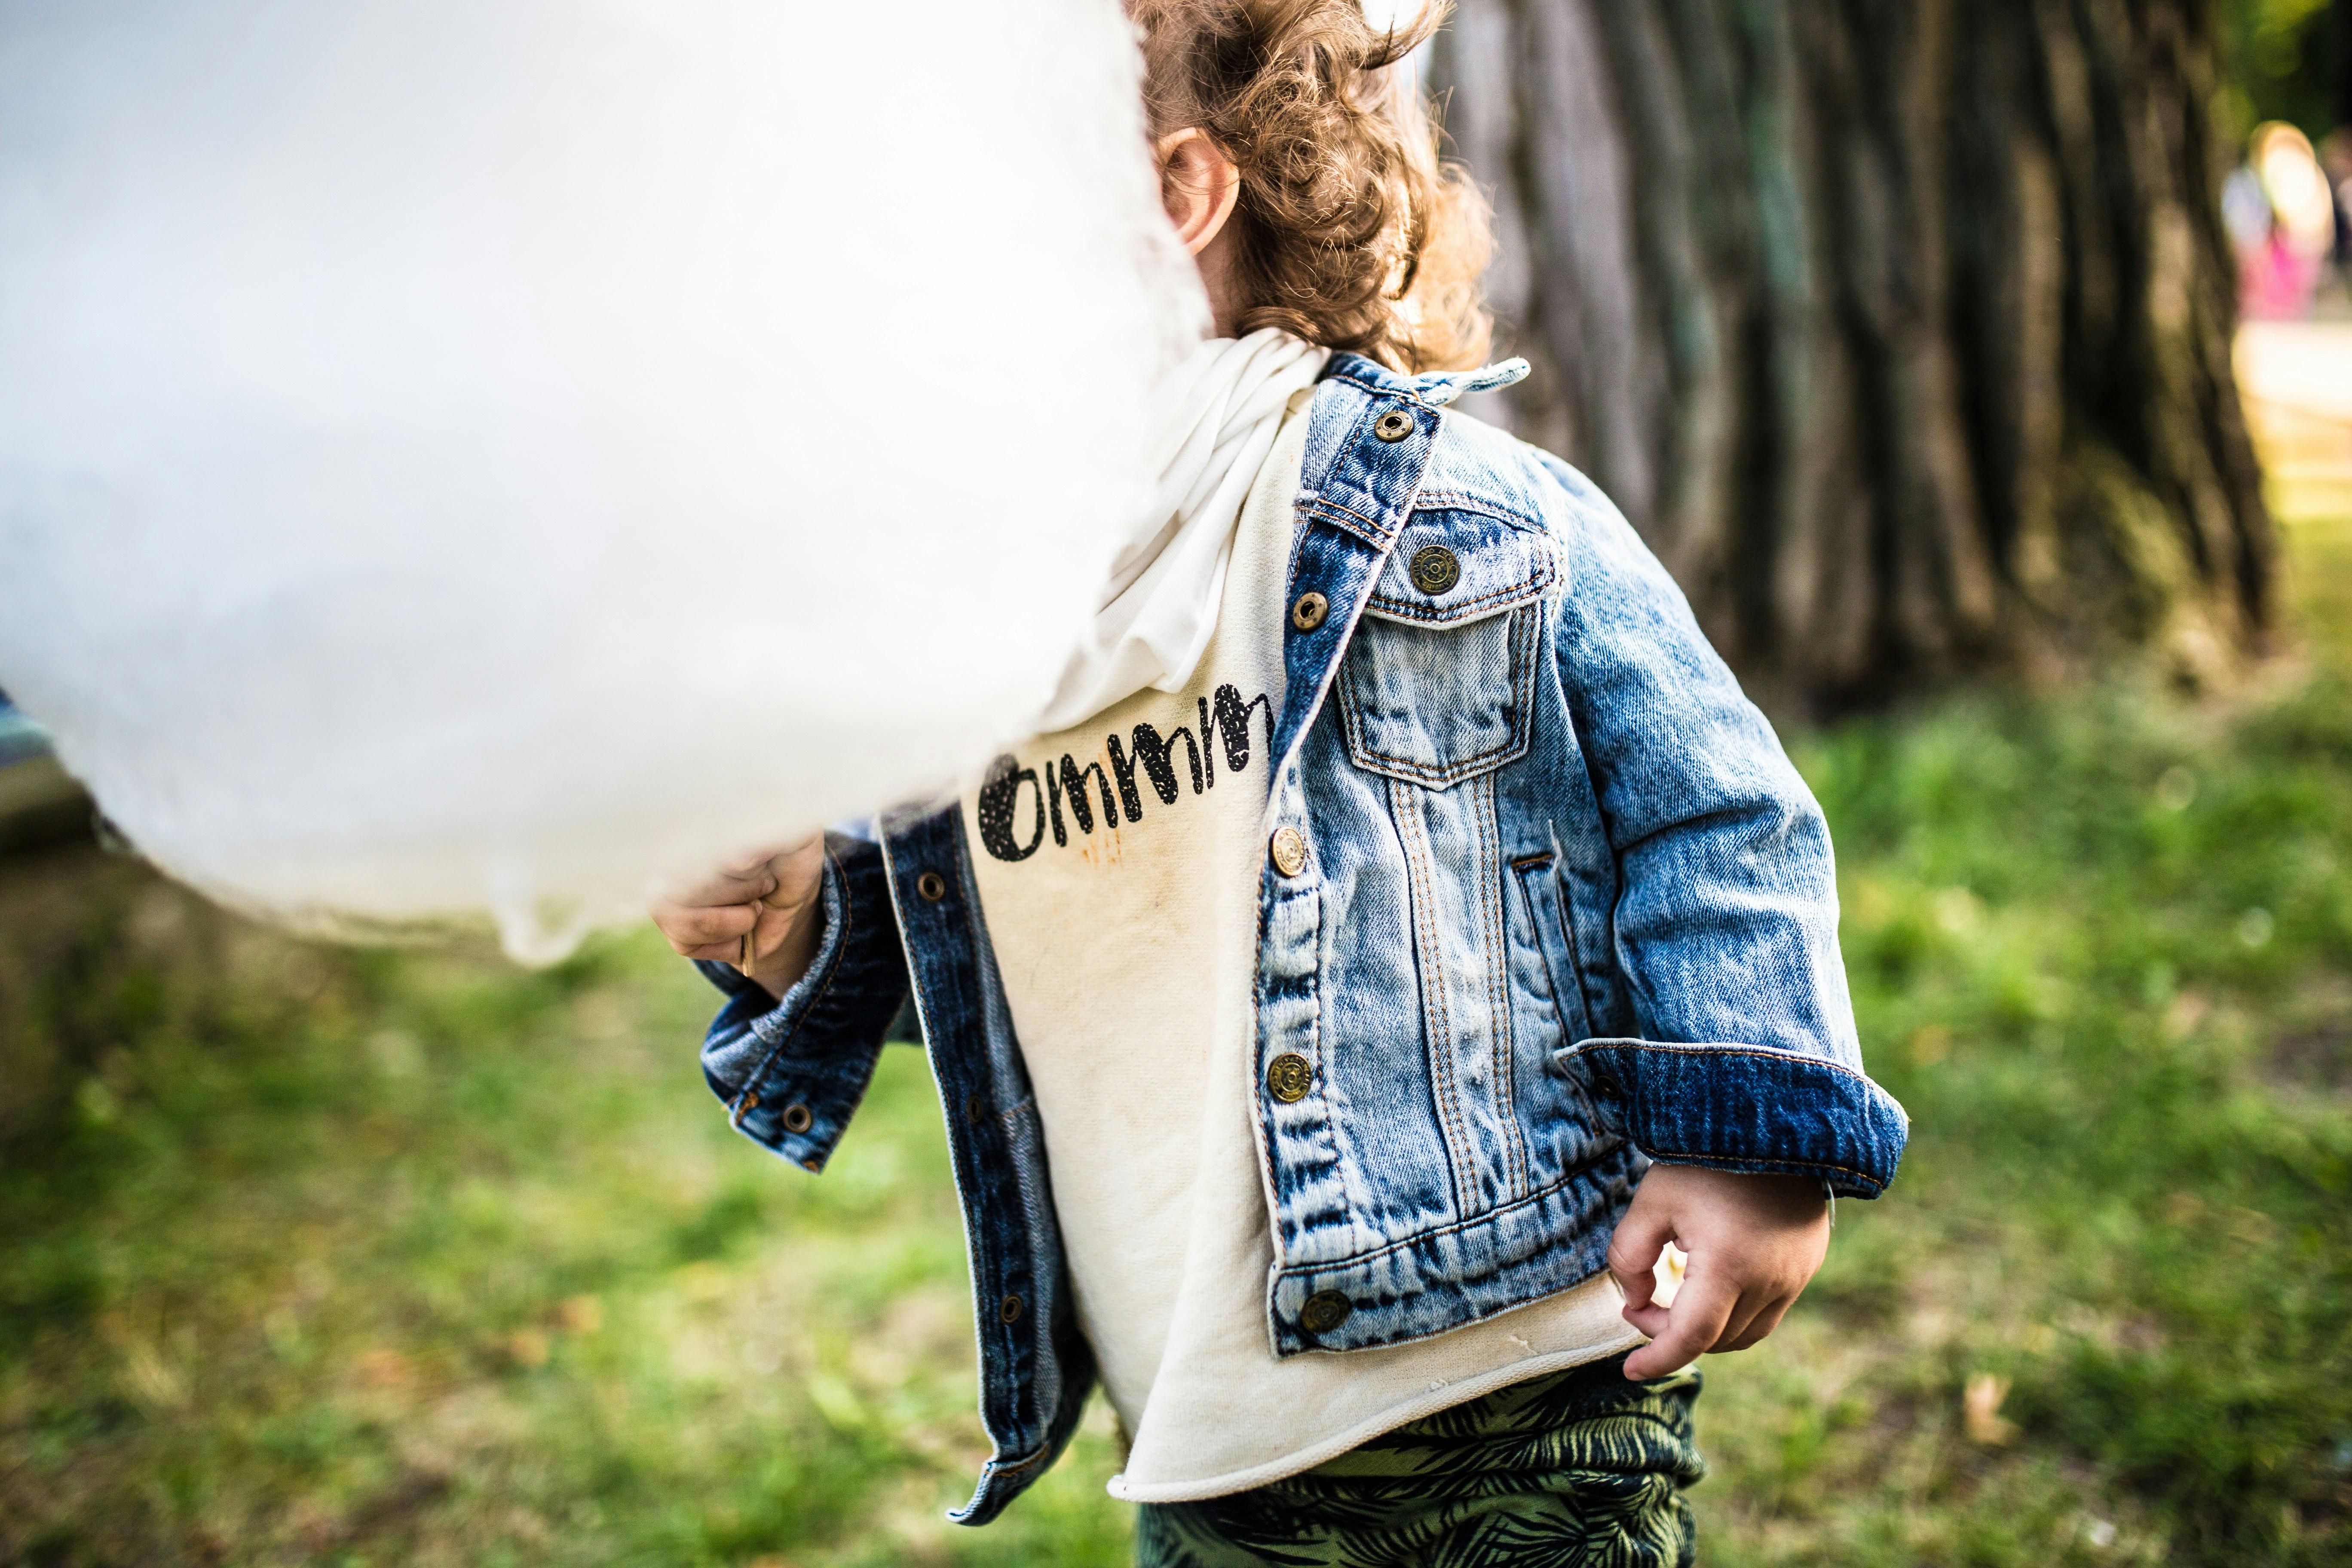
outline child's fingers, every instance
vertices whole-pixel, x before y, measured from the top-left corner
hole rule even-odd
[[[1725,1352],[1740,1347],[1739,1342],[1758,1318],[1774,1304],[1775,1297],[1751,1285],[1740,1293],[1718,1331],[1716,1341],[1706,1348],[1710,1353]]]
[[[1686,1277],[1669,1312],[1665,1331],[1629,1355],[1624,1367],[1626,1377],[1636,1380],[1660,1377],[1686,1366],[1717,1342],[1724,1322],[1738,1303],[1738,1291],[1727,1284],[1719,1284],[1695,1270]]]
[[[1653,1303],[1638,1307],[1630,1304],[1623,1309],[1622,1315],[1627,1321],[1645,1335],[1654,1339],[1665,1332],[1671,1317],[1669,1308]]]
[[[1664,1308],[1655,1303],[1656,1279],[1653,1269],[1642,1268],[1628,1274],[1618,1274],[1612,1265],[1612,1273],[1618,1280],[1625,1298],[1624,1311],[1629,1320],[1639,1310],[1664,1311]]]
[[[1775,1329],[1797,1299],[1794,1294],[1769,1303],[1755,1314],[1746,1324],[1729,1336],[1728,1342],[1717,1343],[1717,1352],[1734,1352],[1747,1349],[1767,1338]]]
[[[773,848],[762,849],[725,864],[720,868],[725,874],[741,879],[756,879],[766,871],[772,861],[780,856],[797,852],[800,847],[794,846],[782,849]]]
[[[1644,1205],[1637,1189],[1636,1197],[1612,1235],[1605,1264],[1625,1295],[1627,1314],[1652,1305],[1655,1287],[1654,1267],[1674,1233],[1671,1218],[1663,1207]]]
[[[711,907],[666,902],[655,906],[653,919],[677,952],[689,957],[725,956],[698,950],[725,944],[730,953],[740,952],[743,934],[752,929],[760,916],[756,904],[747,903]]]
[[[763,862],[755,862],[744,869],[724,869],[681,883],[668,889],[656,904],[657,909],[665,907],[688,908],[751,905],[777,888],[776,879]]]

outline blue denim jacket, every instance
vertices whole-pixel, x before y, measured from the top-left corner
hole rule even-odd
[[[1658,563],[1611,503],[1570,468],[1444,405],[1515,371],[1404,378],[1357,355],[1337,354],[1316,393],[1295,515],[1280,713],[1217,736],[1237,769],[1265,742],[1276,836],[1262,872],[1256,984],[1259,1142],[1274,1196],[1276,1258],[1265,1304],[1274,1354],[1340,1352],[1424,1338],[1563,1290],[1601,1270],[1612,1228],[1651,1160],[1817,1177],[1832,1194],[1874,1197],[1893,1176],[1907,1131],[1902,1109],[1863,1073],[1839,952],[1831,842],[1817,805]],[[995,1449],[959,1520],[985,1523],[1054,1461],[1075,1427],[1094,1366],[1075,1322],[1037,1113],[982,917],[958,808],[886,813],[870,839],[829,835],[823,892],[827,929],[812,971],[778,1003],[723,964],[703,967],[730,995],[703,1047],[705,1073],[743,1133],[810,1171],[821,1170],[868,1083],[885,1032],[910,988],[944,1106],[978,1305],[982,1415]],[[1046,829],[1035,778],[999,768],[987,853],[1029,854]],[[1126,812],[1139,817],[1152,792],[1123,791]]]

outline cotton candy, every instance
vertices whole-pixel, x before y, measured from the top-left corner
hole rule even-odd
[[[1160,211],[1139,100],[1139,51],[1115,0],[854,5],[708,0],[22,0],[0,8],[0,685],[42,723],[114,823],[163,868],[234,904],[325,930],[490,914],[518,957],[557,957],[596,924],[633,917],[662,879],[954,781],[1036,715],[1092,610],[1120,523],[1139,504],[1151,384],[1207,324],[1198,283]]]

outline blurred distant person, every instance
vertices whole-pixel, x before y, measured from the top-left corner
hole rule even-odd
[[[2223,215],[2238,254],[2242,314],[2249,320],[2297,320],[2309,318],[2323,270],[2338,247],[2337,196],[2302,131],[2273,121],[2258,127],[2250,138],[2247,162],[2224,183]]]
[[[2273,234],[2273,219],[2269,200],[2250,161],[2235,167],[2226,178],[2221,194],[2222,216],[2236,257],[2240,282],[2242,312],[2249,311],[2256,280],[2264,266]]]

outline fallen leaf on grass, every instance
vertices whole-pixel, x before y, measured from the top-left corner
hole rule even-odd
[[[2000,1415],[2000,1407],[2011,1387],[2009,1379],[1984,1372],[1969,1377],[1963,1393],[1963,1429],[1969,1441],[1990,1447],[2007,1446],[2018,1436],[2018,1427]]]
[[[186,1384],[177,1370],[168,1363],[155,1346],[144,1341],[133,1341],[123,1353],[123,1373],[138,1399],[145,1405],[163,1409],[178,1409],[187,1401]]]

